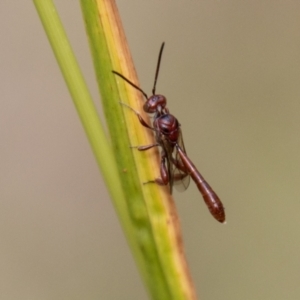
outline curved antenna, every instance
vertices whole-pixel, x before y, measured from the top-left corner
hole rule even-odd
[[[146,99],[147,100],[148,100],[148,96],[147,95],[143,90],[133,83],[131,81],[121,74],[113,70],[112,73],[114,73],[114,74],[119,76],[120,77],[132,86],[138,90],[143,94]]]
[[[165,43],[163,42],[161,46],[158,58],[158,61],[155,75],[154,84],[152,91],[152,94],[155,95],[156,85],[157,80],[159,71],[160,65],[162,54],[164,47]]]

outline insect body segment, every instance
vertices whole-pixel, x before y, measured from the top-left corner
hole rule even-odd
[[[137,147],[141,152],[157,146],[161,147],[160,177],[148,182],[153,182],[160,185],[169,185],[171,194],[173,185],[178,189],[184,190],[188,187],[190,177],[192,178],[199,190],[210,212],[214,218],[220,222],[225,222],[225,212],[222,203],[217,195],[203,177],[189,158],[186,153],[181,131],[180,125],[176,117],[171,114],[166,106],[167,102],[166,97],[155,93],[161,58],[164,46],[164,42],[160,50],[159,55],[152,92],[152,96],[148,97],[144,91],[121,74],[113,70],[113,72],[142,93],[146,99],[143,109],[146,113],[154,114],[153,126],[150,126],[137,111],[123,103],[125,105],[134,111],[140,122],[143,126],[154,131],[156,139],[156,143],[152,145],[141,146]]]

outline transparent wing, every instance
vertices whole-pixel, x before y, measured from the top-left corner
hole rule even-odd
[[[175,152],[173,153],[172,160],[173,169],[172,171],[173,183],[176,189],[177,190],[181,192],[186,190],[188,188],[190,181],[190,176],[186,170],[180,157],[177,150],[175,148]],[[178,140],[178,144],[182,150],[186,153],[186,152],[183,140],[182,135],[181,129],[179,128],[180,132]]]

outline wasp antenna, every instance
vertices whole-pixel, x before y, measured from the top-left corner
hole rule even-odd
[[[147,101],[148,99],[148,97],[146,93],[140,88],[128,79],[123,75],[113,70],[112,69],[112,73],[113,73],[118,76],[120,77],[132,86],[138,90],[143,94]]]
[[[152,91],[152,94],[155,95],[156,88],[156,84],[158,76],[160,65],[162,54],[164,47],[165,43],[163,42],[161,46],[158,58],[157,66],[155,75],[154,84]]]

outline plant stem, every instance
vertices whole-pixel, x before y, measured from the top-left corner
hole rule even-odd
[[[120,101],[127,103],[136,110],[141,111],[142,95],[112,74],[111,70],[116,70],[137,84],[137,78],[129,51],[116,6],[113,0],[80,0],[85,21],[98,82],[109,132],[111,145],[107,140],[91,98],[54,6],[52,0],[34,0],[37,9],[81,120],[111,196],[136,261],[152,299],[174,300],[185,299],[196,299],[195,291],[190,277],[184,255],[181,235],[176,212],[173,201],[167,188],[163,188],[153,184],[143,185],[142,183],[154,178],[159,174],[159,160],[158,151],[154,149],[142,153],[130,148],[129,145],[141,145],[153,143],[153,134],[140,125],[134,113],[127,108],[120,105]]]

